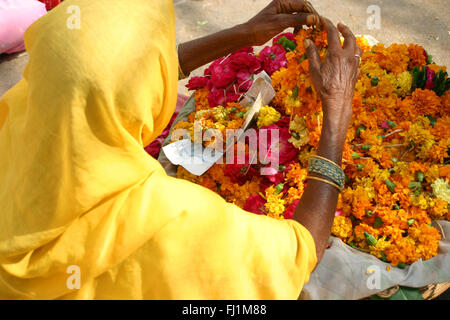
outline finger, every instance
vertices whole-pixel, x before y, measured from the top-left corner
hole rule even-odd
[[[360,49],[359,45],[356,45],[356,54],[359,54],[357,55],[362,56],[363,52],[361,48]]]
[[[342,48],[341,46],[339,32],[338,30],[329,19],[322,17],[320,17],[322,24],[325,29],[327,33],[328,45],[331,50],[337,50],[338,48]]]
[[[282,13],[289,14],[301,12],[305,12],[306,6],[305,1],[301,0],[277,0],[279,1],[274,1],[277,7],[277,13]]]
[[[304,13],[300,13],[298,14],[280,14],[279,17],[280,24],[285,28],[292,27],[296,27],[304,25],[310,26],[314,25],[318,23],[318,19],[316,15],[312,14]]]
[[[339,31],[340,31],[344,38],[344,43],[343,48],[347,51],[352,54],[356,53],[355,51],[357,46],[356,43],[356,38],[352,32],[349,27],[339,22],[337,26]]]
[[[309,61],[309,68],[311,73],[317,73],[320,71],[321,63],[320,56],[318,50],[316,46],[311,40],[307,39],[303,41],[303,43],[306,50],[306,54]]]

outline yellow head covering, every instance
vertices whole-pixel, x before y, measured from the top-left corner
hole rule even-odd
[[[204,188],[166,176],[158,162],[146,154],[143,148],[159,135],[167,124],[175,108],[177,84],[177,59],[176,55],[173,5],[171,0],[68,0],[32,25],[24,36],[30,60],[24,72],[24,78],[0,99],[0,298],[50,299],[61,298],[103,299],[218,298],[296,298],[316,263],[314,243],[308,231],[296,222],[277,221],[245,212]],[[75,289],[67,285],[69,266],[77,266],[81,273],[81,289]],[[79,12],[80,29],[67,27],[68,20]]]

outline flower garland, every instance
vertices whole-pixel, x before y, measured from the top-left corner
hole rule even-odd
[[[449,162],[450,136],[450,82],[444,66],[438,66],[421,46],[397,44],[386,47],[381,43],[371,47],[363,36],[356,40],[363,51],[360,78],[357,83],[353,104],[353,116],[344,147],[343,168],[346,175],[346,187],[339,197],[336,215],[331,232],[353,248],[364,251],[401,268],[420,259],[427,260],[437,255],[441,234],[432,224],[432,220],[443,219],[450,220],[450,166]],[[192,130],[194,120],[201,121],[204,129],[213,128],[222,130],[240,128],[248,110],[237,102],[251,86],[255,74],[263,70],[270,74],[276,95],[271,104],[261,109],[255,129],[279,130],[279,168],[268,175],[259,175],[260,169],[265,164],[252,162],[246,144],[247,156],[243,164],[216,164],[202,176],[197,177],[178,166],[178,177],[205,186],[244,209],[257,214],[264,214],[277,219],[291,219],[304,190],[309,156],[316,154],[320,137],[322,120],[321,102],[312,85],[303,40],[307,38],[312,39],[318,47],[322,60],[327,54],[327,33],[304,28],[296,35],[289,33],[275,37],[272,44],[255,55],[252,48],[246,48],[214,62],[205,72],[205,76],[192,78],[187,87],[195,91],[196,109],[187,122],[180,122],[174,127]],[[270,143],[263,147],[268,151]]]

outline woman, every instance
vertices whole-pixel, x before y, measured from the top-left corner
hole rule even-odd
[[[281,221],[249,213],[225,201],[215,193],[188,182],[168,177],[159,163],[145,153],[144,148],[163,131],[173,112],[177,95],[178,60],[176,55],[173,5],[171,0],[77,0],[64,2],[30,27],[24,36],[30,59],[22,80],[0,99],[0,298],[7,299],[296,299],[324,251],[329,235],[339,191],[322,176],[312,173],[318,180],[310,180],[292,221]],[[339,30],[345,38],[344,47],[340,45],[338,29],[323,17],[321,21],[328,33],[329,54],[322,65],[314,43],[306,42],[314,84],[323,101],[324,121],[318,154],[340,165],[345,136],[352,112],[351,103],[357,74],[360,51],[350,30],[341,24]],[[306,12],[305,5],[301,0],[275,1],[247,23],[206,38],[181,45],[179,49],[181,70],[188,72],[207,62],[244,46],[261,44],[288,27],[317,23],[319,18]],[[80,29],[66,29],[67,7],[73,4],[80,6]],[[70,282],[78,275],[79,281]]]

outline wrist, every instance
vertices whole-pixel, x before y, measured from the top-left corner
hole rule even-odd
[[[318,148],[318,155],[322,156],[340,165],[342,161],[342,157],[346,136],[347,132],[347,128],[341,127],[337,128],[328,124],[324,122]]]
[[[234,27],[236,33],[243,41],[242,47],[251,46],[257,46],[256,41],[256,34],[254,28],[252,27],[252,23],[248,22],[241,24]]]
[[[338,101],[334,100],[323,100],[322,104],[323,108],[323,120],[325,124],[335,131],[347,131],[349,125],[352,117],[352,102],[346,102],[343,100]]]

